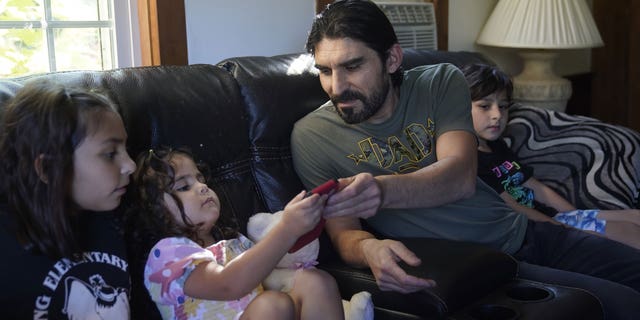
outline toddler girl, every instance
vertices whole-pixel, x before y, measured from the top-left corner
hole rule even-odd
[[[478,153],[478,175],[485,182],[494,188],[514,210],[526,214],[529,219],[563,224],[605,236],[636,248],[640,248],[640,210],[635,209],[621,210],[600,210],[596,209],[578,210],[564,198],[534,177],[533,169],[522,165],[514,153],[509,149],[501,138],[506,126],[512,96],[513,86],[510,78],[496,67],[486,65],[476,64],[462,68],[469,86],[471,95],[474,127],[479,140]]]
[[[67,88],[52,82],[37,80],[24,86],[4,107],[0,129],[0,241],[3,258],[1,280],[4,293],[0,299],[3,317],[9,319],[43,318],[54,319],[129,319],[129,296],[130,284],[124,243],[111,211],[119,205],[136,165],[127,154],[125,145],[127,137],[122,120],[112,103],[102,95],[84,90]]]
[[[138,160],[138,168],[134,175],[135,195],[139,208],[134,214],[138,221],[132,226],[139,235],[146,234],[143,241],[155,244],[151,250],[139,253],[147,257],[144,273],[144,283],[163,317],[169,319],[343,319],[343,313],[340,296],[334,279],[326,272],[316,269],[306,269],[296,273],[294,288],[289,292],[263,290],[261,283],[300,236],[313,228],[320,220],[326,196],[313,195],[305,199],[302,191],[285,206],[281,222],[262,240],[255,244],[232,228],[222,219],[220,201],[215,192],[206,185],[203,175],[189,153],[184,150],[160,149],[143,153]],[[144,244],[137,249],[144,250]]]

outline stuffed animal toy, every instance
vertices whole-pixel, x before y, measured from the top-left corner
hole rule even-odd
[[[310,268],[316,266],[319,249],[319,240],[316,238],[298,250],[292,253],[288,253],[281,259],[276,268],[263,282],[265,288],[271,290],[277,290],[285,292],[290,291],[293,285],[293,281],[296,270],[300,268]],[[346,320],[372,320],[374,315],[372,302],[370,292],[363,291],[353,295],[349,301],[342,300]],[[265,236],[282,217],[282,210],[275,213],[259,213],[251,217],[248,223],[247,230],[248,236],[252,241],[257,242]]]

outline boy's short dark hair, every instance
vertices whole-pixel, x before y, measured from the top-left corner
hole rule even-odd
[[[461,69],[465,77],[468,84],[472,101],[479,100],[493,93],[504,91],[509,102],[512,103],[513,85],[511,78],[505,73],[495,66],[484,64],[472,64],[465,66]]]

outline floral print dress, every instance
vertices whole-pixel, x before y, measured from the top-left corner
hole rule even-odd
[[[202,247],[190,239],[182,237],[173,237],[160,240],[151,250],[145,267],[144,280],[151,297],[155,302],[164,319],[238,319],[248,305],[263,289],[260,285],[247,295],[237,300],[227,301],[201,300],[187,296],[184,292],[184,282],[199,263],[214,261],[223,266],[243,252],[250,248],[253,244],[249,239],[241,235],[237,238],[218,242],[206,248]]]

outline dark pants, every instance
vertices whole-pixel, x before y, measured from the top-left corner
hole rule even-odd
[[[520,261],[519,277],[540,282],[580,288],[590,291],[602,302],[605,314],[608,319],[640,319],[640,251],[624,244],[578,230],[549,223],[529,221],[524,242],[520,250],[513,255]]]

